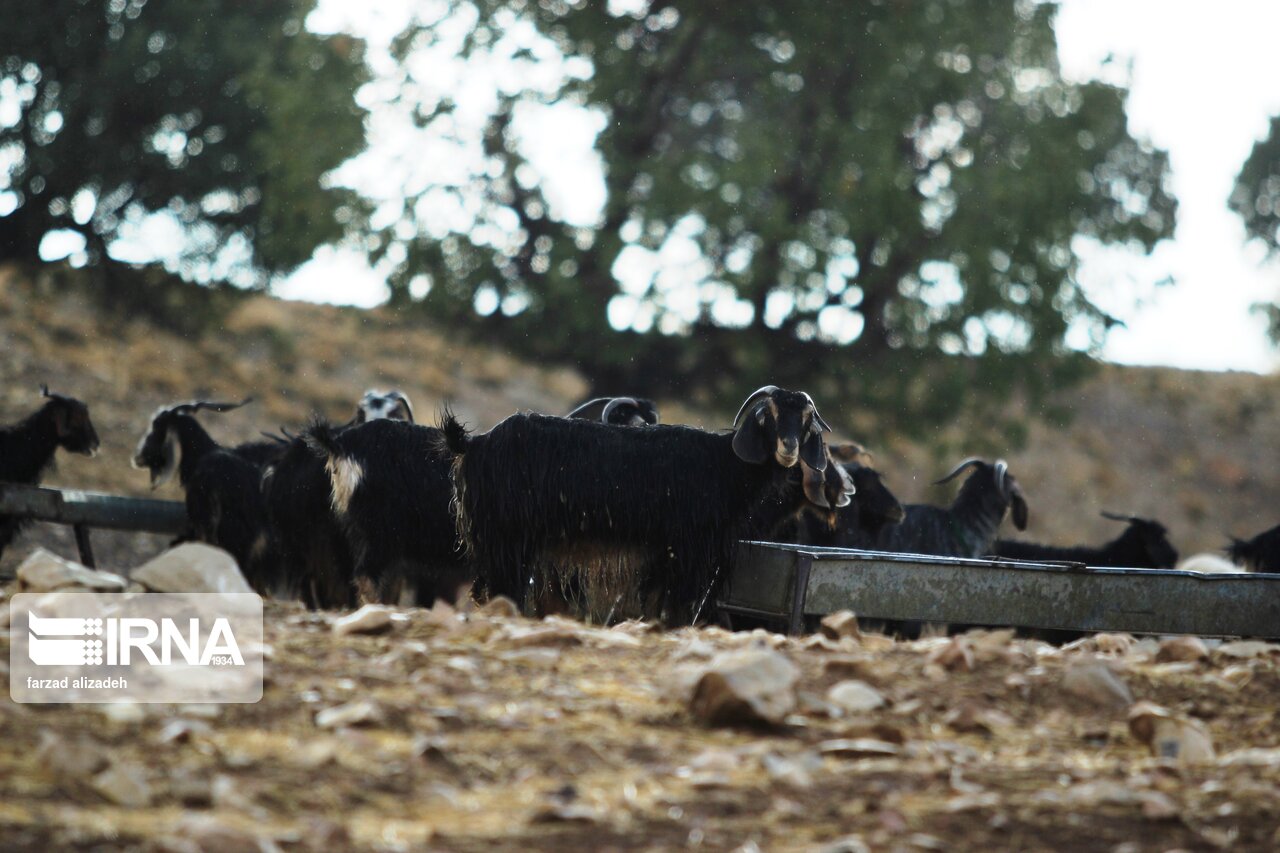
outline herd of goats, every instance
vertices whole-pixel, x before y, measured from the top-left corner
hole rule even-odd
[[[180,539],[206,542],[229,551],[259,592],[333,610],[370,602],[454,600],[460,594],[509,597],[529,615],[565,611],[600,623],[635,617],[684,625],[708,619],[731,565],[737,540],[750,539],[930,555],[1068,561],[1094,566],[1280,572],[1280,526],[1225,547],[1226,557],[1199,555],[1180,564],[1163,525],[1153,520],[1107,514],[1128,524],[1119,536],[1099,547],[1054,547],[996,537],[1006,515],[1020,531],[1026,527],[1029,509],[1020,486],[1004,461],[964,460],[937,483],[968,475],[949,507],[899,503],[857,445],[828,443],[830,430],[808,394],[766,385],[746,398],[728,431],[661,424],[653,402],[633,397],[596,398],[564,416],[514,413],[485,433],[472,433],[446,408],[437,427],[416,425],[409,400],[400,392],[368,391],[349,422],[338,426],[315,417],[296,437],[285,431],[235,446],[220,446],[200,424],[197,413],[234,410],[245,403],[185,402],[157,410],[139,444],[132,464],[149,472],[154,489],[178,471],[191,527]],[[35,485],[58,450],[93,455],[99,443],[85,402],[41,388],[44,404],[27,419],[0,429],[0,480]],[[0,515],[0,554],[14,538],[23,519]]]

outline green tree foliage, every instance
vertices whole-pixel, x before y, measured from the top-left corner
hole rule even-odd
[[[357,151],[363,142],[363,112],[354,101],[355,91],[367,76],[361,43],[346,36],[320,37],[302,27],[315,0],[239,2],[232,0],[2,0],[0,56],[0,257],[34,261],[43,237],[58,228],[83,234],[89,264],[110,262],[111,247],[125,225],[157,212],[168,212],[182,224],[186,239],[179,270],[189,278],[220,280],[235,272],[242,282],[264,283],[271,273],[288,270],[308,259],[317,245],[340,237],[360,218],[360,204],[350,192],[323,189],[323,176]]]
[[[1123,88],[1063,80],[1056,55],[1052,3],[933,0],[916,4],[885,2],[588,2],[491,0],[479,3],[464,53],[477,62],[507,51],[514,61],[534,61],[504,46],[529,21],[570,63],[560,92],[501,90],[486,136],[487,166],[474,176],[483,190],[478,219],[497,226],[503,237],[477,240],[474,226],[412,239],[396,282],[402,293],[415,275],[429,274],[428,309],[542,357],[574,356],[602,391],[711,388],[731,397],[762,378],[885,405],[905,417],[948,417],[978,384],[1004,395],[1018,388],[1035,391],[1076,375],[1111,323],[1078,286],[1073,240],[1084,238],[1148,248],[1171,233],[1176,203],[1166,191],[1167,157],[1127,134]],[[576,102],[605,116],[598,145],[608,198],[598,222],[586,228],[558,221],[511,128],[523,103]],[[676,295],[655,279],[637,293],[619,292],[620,259],[658,250],[675,238],[696,241],[702,261],[694,281]],[[448,133],[456,107],[446,98],[423,109],[422,123]],[[407,33],[400,46],[405,59],[438,36],[440,24]],[[406,221],[393,221],[381,232],[383,246],[397,243]],[[414,221],[412,199],[401,220]]]
[[[1272,256],[1280,256],[1280,116],[1272,118],[1269,136],[1256,144],[1237,177],[1229,203],[1232,209],[1242,217],[1249,236],[1262,242]],[[1258,303],[1254,308],[1268,316],[1272,338],[1280,344],[1280,303]]]

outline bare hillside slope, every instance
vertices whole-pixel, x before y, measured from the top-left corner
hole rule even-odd
[[[130,467],[129,459],[156,406],[194,397],[256,398],[256,404],[234,413],[202,417],[215,437],[228,442],[252,439],[260,430],[299,426],[313,410],[338,420],[347,419],[359,394],[368,387],[398,387],[410,394],[422,422],[431,422],[445,400],[473,426],[485,428],[519,408],[561,413],[590,391],[574,370],[531,367],[499,351],[453,341],[446,334],[388,310],[363,311],[289,302],[263,296],[244,298],[219,328],[195,341],[157,328],[145,321],[111,317],[74,292],[0,268],[0,422],[11,423],[37,407],[39,382],[88,401],[104,445],[96,460],[62,455],[47,484],[135,495],[149,494],[147,475]],[[1280,420],[1276,416],[1280,377],[1109,367],[1083,386],[1063,391],[1058,401],[1076,414],[1065,430],[1034,422],[1027,446],[1005,454],[1029,498],[1032,522],[1025,537],[1060,543],[1100,541],[1118,532],[1120,526],[1097,517],[1100,509],[1159,517],[1169,526],[1175,543],[1184,554],[1220,548],[1227,533],[1249,535],[1280,522]],[[873,449],[891,487],[906,501],[946,502],[952,491],[927,485],[953,464],[927,445],[887,433],[855,436]],[[96,533],[100,561],[122,569],[162,544],[154,538]],[[36,543],[74,554],[68,531],[37,524],[4,556],[0,571],[11,569]],[[664,401],[664,421],[724,427],[732,415]],[[959,446],[983,428],[978,423],[938,424],[938,435]],[[839,428],[859,414],[819,399],[824,416]],[[157,497],[181,498],[176,486],[169,485]],[[766,384],[770,377],[760,375],[743,384]]]

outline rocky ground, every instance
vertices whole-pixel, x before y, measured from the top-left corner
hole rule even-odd
[[[0,706],[0,848],[188,850],[616,850],[685,848],[759,850],[1274,850],[1280,843],[1280,646],[1255,642],[1136,639],[1104,634],[1061,648],[995,631],[903,642],[858,632],[853,618],[830,619],[823,633],[799,638],[707,628],[664,631],[636,622],[605,629],[561,619],[523,620],[502,599],[483,608],[383,609],[359,615],[307,612],[289,603],[267,603],[265,694],[257,705]]]

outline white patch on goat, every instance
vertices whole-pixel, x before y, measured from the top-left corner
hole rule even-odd
[[[326,469],[330,477],[332,493],[331,503],[335,512],[340,515],[346,515],[353,495],[362,480],[364,473],[362,466],[354,460],[344,457],[330,457],[326,465]]]
[[[1200,553],[1184,559],[1177,564],[1177,570],[1213,574],[1246,573],[1250,569],[1237,564],[1222,556],[1211,553]]]

